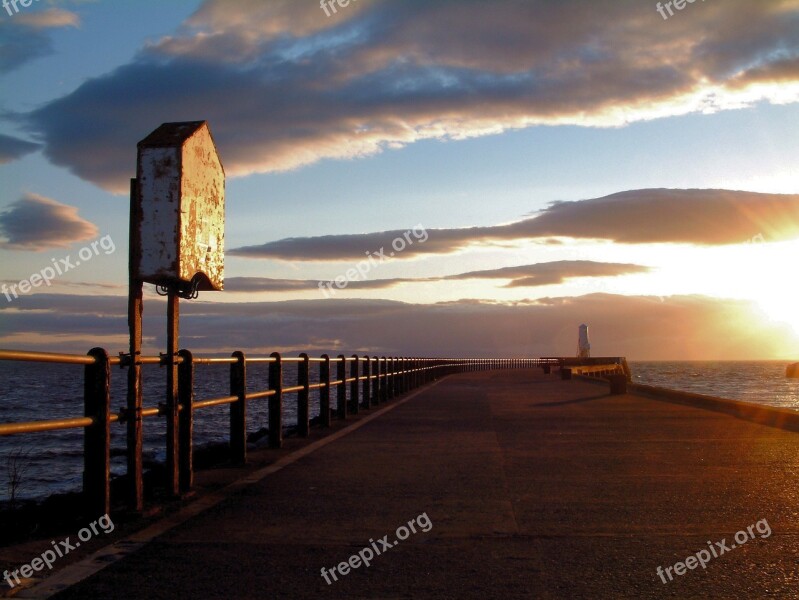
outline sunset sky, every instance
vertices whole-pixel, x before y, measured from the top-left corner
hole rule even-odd
[[[41,1],[0,11],[0,285],[0,348],[82,352],[99,345],[114,353],[126,349],[128,186],[136,166],[136,143],[164,122],[208,120],[227,174],[225,290],[182,303],[182,346],[204,353],[287,351],[476,356],[573,355],[579,323],[589,323],[594,353],[632,359],[799,359],[799,0],[712,0],[688,4],[665,20],[649,0],[495,0],[355,0],[328,17],[316,0]],[[147,352],[163,350],[165,304],[147,287],[145,332]],[[69,256],[78,266],[27,293],[9,290]],[[80,250],[105,239],[88,260],[79,261]],[[344,289],[323,284],[350,278]]]

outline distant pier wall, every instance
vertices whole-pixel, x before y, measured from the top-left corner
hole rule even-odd
[[[656,400],[685,405],[730,415],[745,420],[768,426],[790,431],[799,432],[799,411],[787,408],[774,407],[690,392],[634,383],[627,383],[627,392]],[[593,377],[579,375],[574,376],[582,380],[607,386],[607,381]]]

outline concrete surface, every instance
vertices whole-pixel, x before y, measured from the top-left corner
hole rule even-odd
[[[58,596],[62,599],[304,598],[799,598],[799,485],[799,435],[717,413],[630,395],[609,397],[606,388],[580,381],[561,381],[557,372],[545,377],[539,369],[470,373],[449,377],[394,410],[245,489]],[[328,586],[320,568],[330,569],[385,535],[395,541],[395,530],[425,512],[433,525],[428,533],[419,532]],[[735,533],[765,518],[773,534],[754,539],[665,584],[656,573],[723,539],[731,547]]]

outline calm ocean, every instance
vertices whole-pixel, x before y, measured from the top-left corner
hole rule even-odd
[[[758,362],[629,362],[635,382],[771,405],[799,409],[799,381],[785,378],[785,361]],[[0,438],[0,503],[8,499],[8,457],[20,454],[17,463],[23,469],[18,498],[40,498],[53,493],[79,490],[81,485],[83,436],[80,430],[61,431]],[[82,416],[82,368],[68,365],[45,365],[0,362],[0,422],[25,421]],[[227,440],[228,409],[222,407],[198,411],[195,423],[195,443],[199,445]],[[197,400],[228,395],[228,366],[197,366]],[[162,419],[146,419],[144,444],[147,460],[163,460],[165,427]],[[145,367],[145,406],[154,406],[162,400],[165,383],[165,370],[154,367]],[[113,448],[112,468],[115,475],[124,473],[124,426],[116,423],[112,426]],[[248,405],[248,427],[251,432],[268,426],[267,402],[257,401]],[[116,410],[125,404],[125,371],[118,368],[112,371],[112,405]],[[248,389],[252,391],[267,389],[267,365],[248,366]],[[284,424],[296,424],[295,395],[290,395],[284,405]],[[286,368],[285,385],[293,385],[296,380],[296,366],[289,364]],[[312,395],[311,416],[318,414],[318,396]]]
[[[790,361],[762,361],[750,362],[728,361],[691,361],[687,362],[629,362],[634,382],[639,383],[767,405],[799,409],[799,379],[789,379],[785,377],[785,370]]]

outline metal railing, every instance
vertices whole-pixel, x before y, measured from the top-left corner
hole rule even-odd
[[[168,366],[178,364],[177,427],[167,427],[167,448],[177,448],[178,456],[168,489],[188,492],[194,485],[193,446],[194,413],[199,410],[228,405],[230,409],[229,443],[231,462],[244,465],[247,459],[247,402],[268,400],[268,447],[282,448],[284,435],[283,412],[284,396],[296,395],[297,434],[302,437],[310,435],[310,393],[318,390],[320,427],[329,427],[333,418],[341,419],[386,402],[445,375],[461,372],[501,369],[558,366],[560,358],[501,359],[426,358],[344,355],[313,358],[304,353],[297,357],[284,357],[278,352],[266,357],[248,357],[242,352],[234,352],[230,358],[196,357],[189,350],[181,350],[177,356],[139,357],[139,364]],[[0,424],[0,436],[16,435],[79,428],[84,428],[83,490],[89,513],[95,516],[110,512],[111,424],[124,423],[131,418],[126,409],[114,413],[111,408],[111,366],[129,367],[130,359],[128,355],[112,356],[103,348],[94,348],[85,355],[0,350],[0,361],[16,361],[80,365],[84,366],[84,415],[80,417]],[[226,365],[230,367],[230,393],[226,396],[200,400],[195,400],[195,366],[200,365]],[[261,363],[268,364],[268,387],[254,392],[247,389],[247,366]],[[162,417],[170,419],[175,407],[160,404],[142,408],[139,418]],[[294,363],[297,367],[297,385],[284,385],[284,365]],[[142,493],[142,489],[130,489],[126,502],[134,507]],[[318,379],[312,382],[311,365],[318,365]]]

